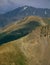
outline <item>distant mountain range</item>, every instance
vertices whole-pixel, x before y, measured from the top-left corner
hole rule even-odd
[[[21,19],[27,16],[36,16],[45,17],[49,18],[50,16],[50,9],[38,8],[33,7],[29,6],[21,6],[23,7],[19,7],[12,11],[10,11],[4,14],[0,14],[0,27],[4,27],[4,26],[16,21]]]

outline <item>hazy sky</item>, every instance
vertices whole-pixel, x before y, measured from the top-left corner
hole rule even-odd
[[[14,9],[20,6],[28,5],[31,6],[39,8],[49,8],[50,10],[50,0],[0,0],[0,13],[11,10],[12,9]]]

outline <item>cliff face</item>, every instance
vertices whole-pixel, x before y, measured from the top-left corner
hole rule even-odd
[[[50,63],[50,25],[49,24],[45,25],[47,24],[43,21],[43,19],[36,17],[26,17],[26,18],[22,20],[17,23],[16,23],[11,26],[10,26],[2,31],[2,34],[4,31],[4,34],[1,35],[0,39],[0,44],[2,42],[2,45],[0,47],[0,64],[3,65],[1,64],[5,65],[3,64],[8,65],[49,65]],[[3,42],[1,40],[3,40],[4,41],[6,39],[9,41]],[[12,40],[9,40],[10,38]],[[17,37],[18,35],[18,39]],[[12,38],[13,36],[13,40]],[[7,37],[8,36],[10,37]]]

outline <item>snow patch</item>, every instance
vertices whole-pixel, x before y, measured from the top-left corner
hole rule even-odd
[[[26,7],[24,7],[24,10],[28,8]]]
[[[45,9],[45,11],[45,16],[47,13]]]

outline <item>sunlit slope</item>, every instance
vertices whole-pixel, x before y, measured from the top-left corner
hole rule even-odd
[[[47,36],[46,36],[43,34],[41,34],[41,28],[43,27],[39,27],[34,30],[31,31],[33,32],[31,32],[25,36],[24,36],[19,39],[9,42],[6,43],[1,46],[0,47],[0,56],[1,60],[0,58],[0,64],[3,65],[1,64],[10,65],[14,65],[12,64],[17,65],[38,65],[36,64],[41,65],[49,65],[50,63],[50,39],[47,34]],[[6,59],[5,60],[5,58],[6,58]]]
[[[50,18],[43,18],[44,22],[45,22],[50,25]]]
[[[46,22],[45,24],[43,20],[42,19],[42,18],[30,16],[31,17],[27,17],[23,19],[22,20],[17,22],[13,24],[8,27],[5,28],[2,32],[1,34],[0,32],[0,45],[7,42],[20,38],[28,34],[33,30],[35,30],[37,27],[42,26],[46,26]]]
[[[10,43],[10,44],[5,45],[1,46],[0,47],[0,65],[27,65],[27,63],[25,61],[27,60],[25,54],[24,56],[23,52],[20,51],[20,47],[19,49],[17,45],[14,45]]]
[[[6,27],[8,28],[3,28],[5,29],[1,32],[3,33],[0,33],[0,64],[3,65],[49,65],[50,63],[50,25],[47,24],[49,23],[44,22],[46,21],[42,19],[42,18],[30,16],[31,17],[27,17],[23,19],[22,20],[8,26]]]
[[[22,19],[23,20],[16,21],[16,22],[11,24],[3,29],[5,30],[3,31],[8,31],[6,32],[10,31],[20,28],[23,26],[25,25],[23,24],[29,23],[31,21],[35,21],[39,22],[42,26],[46,24],[45,22],[44,24],[43,18],[35,16],[29,16]]]

